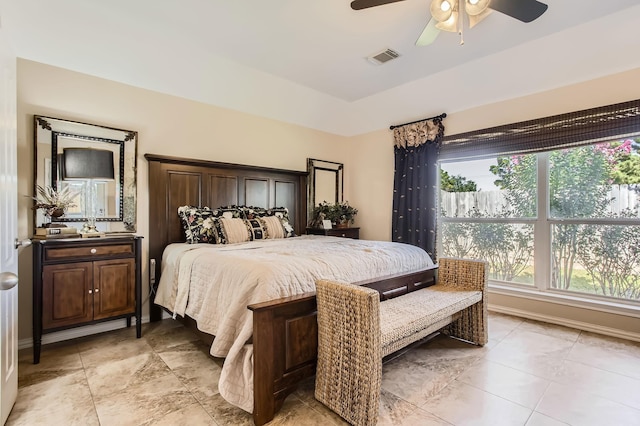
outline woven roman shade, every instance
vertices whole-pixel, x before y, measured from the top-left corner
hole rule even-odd
[[[440,151],[440,160],[489,157],[500,155],[532,153],[546,151],[566,147],[585,145],[608,140],[622,139],[640,134],[640,99],[622,103],[552,116],[453,135],[445,136]]]

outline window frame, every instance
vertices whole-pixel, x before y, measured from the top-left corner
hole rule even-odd
[[[534,275],[533,285],[489,279],[489,288],[498,294],[513,295],[535,300],[558,302],[566,305],[584,308],[596,309],[607,312],[631,314],[640,318],[640,300],[634,300],[568,290],[559,289],[551,287],[552,271],[552,226],[556,224],[630,225],[640,226],[640,218],[572,218],[564,219],[552,218],[550,213],[549,166],[549,159],[551,150],[537,153],[537,216],[533,218],[469,218],[438,216],[439,223],[485,223],[528,224],[533,225],[533,253]],[[438,232],[438,253],[443,252],[442,239],[442,233]],[[470,161],[474,158],[464,158],[456,161]],[[438,160],[438,168],[444,162],[453,162]],[[634,136],[639,137],[640,133]]]
[[[640,99],[552,116],[457,134],[445,136],[439,155],[438,168],[441,162],[473,160],[482,158],[534,153],[538,156],[537,167],[538,202],[536,218],[490,218],[476,219],[438,216],[439,224],[445,222],[475,222],[484,221],[494,223],[534,223],[534,285],[498,282],[490,279],[489,287],[493,293],[546,302],[560,303],[564,305],[632,316],[640,318],[640,301],[631,300],[551,288],[551,267],[552,263],[551,228],[554,224],[566,224],[573,223],[588,224],[639,225],[640,220],[628,218],[610,219],[605,218],[573,219],[551,219],[549,201],[549,152],[558,149],[575,147],[640,136]],[[437,251],[442,253],[442,234],[437,234]]]

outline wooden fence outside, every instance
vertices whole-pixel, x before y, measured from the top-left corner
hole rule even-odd
[[[451,192],[441,191],[440,206],[446,217],[469,217],[474,207],[486,215],[495,215],[503,206],[509,207],[505,197],[505,191],[495,190],[497,191],[461,192]],[[611,185],[607,199],[613,200],[609,203],[608,212],[616,216],[627,209],[634,210],[640,218],[640,185],[635,184],[633,185]]]

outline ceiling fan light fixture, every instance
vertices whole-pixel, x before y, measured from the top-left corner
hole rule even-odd
[[[452,0],[433,0],[430,6],[430,11],[433,18],[438,21],[441,22],[447,21],[451,16],[455,9],[455,5]]]
[[[487,8],[485,11],[480,14],[476,15],[469,15],[469,28],[473,28],[474,26],[485,18],[492,13],[492,9]]]
[[[466,0],[465,5],[465,10],[468,15],[471,16],[479,15],[489,9],[490,0]]]
[[[458,32],[458,12],[452,12],[451,16],[446,20],[442,22],[438,22],[436,25],[436,29],[437,28],[444,31],[453,32]]]

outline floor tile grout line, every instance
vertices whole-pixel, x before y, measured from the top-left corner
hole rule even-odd
[[[76,342],[74,345],[81,362],[82,368],[84,375],[85,382],[90,395],[92,404],[93,404],[93,408],[96,418],[98,421],[98,425],[103,425],[99,415],[95,401],[95,397],[93,392],[89,383],[87,371],[82,355],[82,351],[81,351],[79,346]]]
[[[173,375],[181,384],[186,391],[191,395],[196,402],[211,419],[215,425],[219,426],[223,426],[218,423],[214,417],[206,408],[202,403],[198,397],[188,388],[182,380],[176,373],[164,360],[160,354],[156,349],[156,348],[150,345],[152,351],[163,363],[169,370]]]

